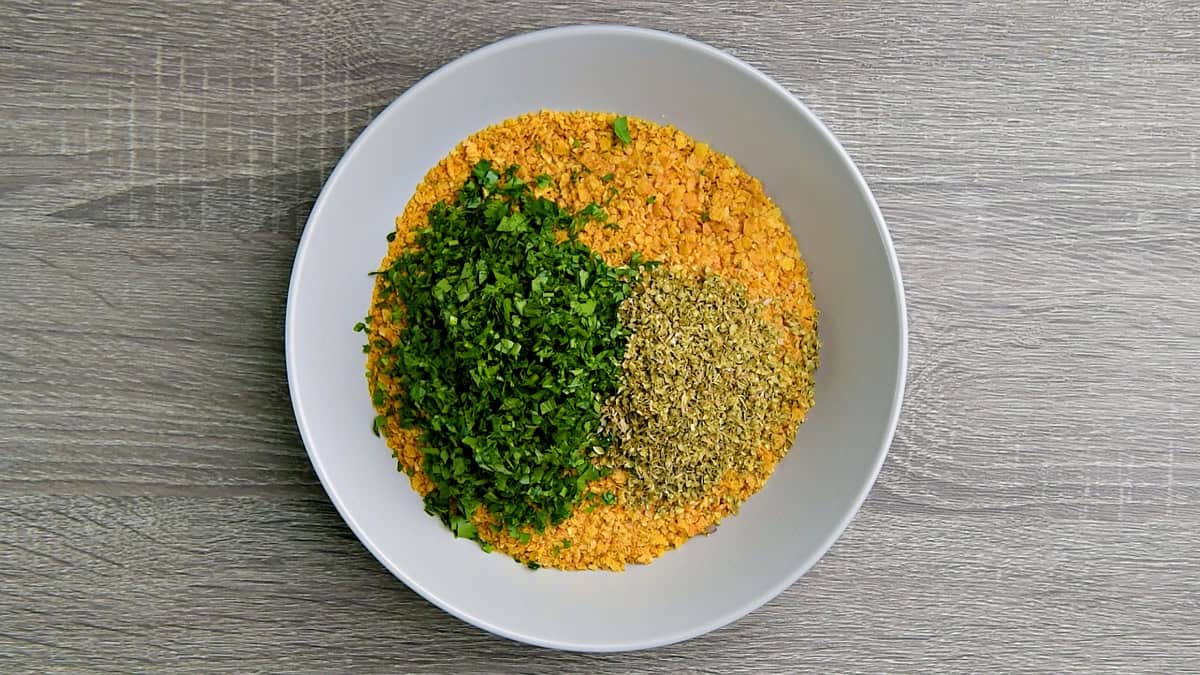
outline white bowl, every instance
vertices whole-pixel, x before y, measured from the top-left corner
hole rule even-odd
[[[746,64],[712,47],[675,35],[626,27],[586,26],[548,30],[511,38],[471,53],[430,75],[391,104],[352,145],[328,180],[310,216],[295,261],[287,305],[286,346],[289,385],[299,428],[316,472],[343,518],[377,559],[416,592],[457,617],[502,636],[543,646],[578,651],[616,651],[654,647],[694,637],[738,619],[793,584],[834,542],[863,501],[885,457],[899,414],[906,362],[906,318],[897,262],[881,215],[862,177],[829,131],[783,88]],[[507,118],[538,109],[613,111],[671,124],[732,157],[759,179],[783,210],[811,270],[823,344],[815,404],[792,449],[765,487],[709,537],[698,537],[651,563],[619,573],[528,570],[500,554],[485,555],[474,542],[454,538],[422,505],[381,440],[369,430],[374,415],[365,382],[361,335],[350,329],[368,311],[373,278],[367,276],[385,254],[385,238],[423,175],[467,135]]]

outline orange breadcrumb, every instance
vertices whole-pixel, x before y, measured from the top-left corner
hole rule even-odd
[[[613,113],[543,111],[513,118],[468,137],[427,173],[396,223],[396,235],[380,268],[386,268],[412,241],[413,232],[427,223],[427,214],[437,201],[451,201],[477,161],[488,158],[496,167],[520,166],[518,174],[536,193],[575,211],[595,201],[619,227],[587,226],[579,238],[612,265],[624,264],[635,250],[648,259],[722,276],[745,285],[752,299],[768,301],[765,317],[784,329],[783,359],[803,358],[798,335],[815,332],[817,317],[805,264],[778,207],[765,194],[759,181],[742,170],[734,161],[672,127],[629,117],[631,144],[621,145],[612,132]],[[758,469],[748,474],[729,474],[706,496],[671,512],[627,505],[623,493],[624,473],[620,470],[589,485],[591,492],[613,491],[618,497],[615,506],[584,500],[569,518],[522,543],[512,536],[481,508],[474,518],[481,540],[520,561],[564,569],[621,569],[629,563],[646,563],[698,534],[708,532],[762,486],[793,441],[795,430],[807,412],[807,404],[794,409],[791,421],[763,442]],[[423,456],[414,430],[403,429],[390,417],[381,430],[416,491],[424,496],[434,486],[422,469]],[[402,328],[372,302],[369,336],[395,343]],[[378,353],[372,348],[366,366],[373,391],[376,384],[395,396],[400,386],[377,367]],[[549,186],[538,188],[534,179],[542,174],[552,177]]]

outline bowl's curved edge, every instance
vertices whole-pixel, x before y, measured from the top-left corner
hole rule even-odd
[[[622,652],[661,647],[693,638],[735,622],[768,602],[792,585],[823,557],[857,514],[879,474],[895,434],[906,384],[908,349],[907,311],[898,259],[883,216],[865,179],[843,147],[815,114],[780,84],[735,56],[704,43],[674,33],[619,25],[596,24],[551,28],[506,38],[471,52],[435,70],[403,93],[376,116],[346,151],[327,179],[307,219],[292,266],[285,311],[284,343],[289,390],[297,425],[307,453],[321,483],[340,515],[360,541],[383,566],[426,600],[460,620],[506,638],[542,647],[577,652]],[[738,609],[695,628],[634,643],[592,644],[574,644],[521,634],[478,619],[446,603],[412,579],[386,557],[346,509],[335,488],[328,481],[321,460],[311,449],[309,429],[301,411],[300,397],[295,386],[295,356],[293,348],[293,304],[314,224],[323,210],[327,193],[358,148],[368,142],[379,122],[436,80],[452,75],[454,71],[503,49],[556,37],[583,33],[638,34],[700,50],[727,62],[787,99],[823,135],[851,171],[858,189],[868,203],[873,220],[885,246],[898,309],[900,338],[896,382],[886,436],[877,452],[874,467],[849,510],[816,552],[791,575]]]

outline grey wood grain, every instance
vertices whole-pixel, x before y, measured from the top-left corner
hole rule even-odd
[[[910,2],[514,2],[39,2],[12,0],[0,6],[0,569],[0,671],[696,671],[1200,671],[1200,6],[1186,0],[987,3]],[[824,118],[864,170],[890,223],[906,279],[911,321],[911,375],[900,431],[876,489],[846,534],[813,571],[762,610],[709,636],[651,652],[602,656],[551,653],[495,638],[446,616],[389,576],[351,536],[316,483],[291,418],[281,351],[283,304],[294,244],[325,175],[370,117],[431,69],[497,38],[547,26],[599,20],[679,31],[729,50],[781,81]]]

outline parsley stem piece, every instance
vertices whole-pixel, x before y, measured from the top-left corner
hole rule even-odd
[[[631,135],[629,130],[627,117],[623,116],[617,116],[613,122],[613,130],[616,137],[622,145],[629,145],[632,141]]]

